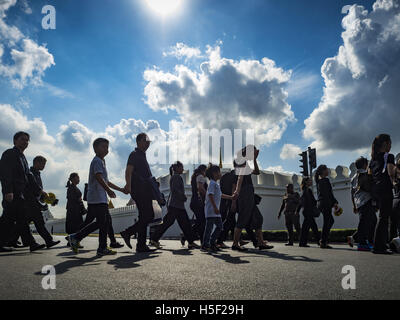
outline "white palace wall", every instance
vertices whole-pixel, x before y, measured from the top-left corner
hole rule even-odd
[[[300,192],[301,177],[296,175],[292,175],[275,172],[262,171],[259,176],[252,176],[255,192],[263,198],[259,207],[264,219],[263,230],[285,230],[284,217],[279,220],[277,218],[278,213],[287,184],[292,182],[296,189]],[[350,181],[355,172],[354,163],[348,168],[339,165],[336,169],[330,169],[330,178],[333,188],[334,194],[344,211],[343,215],[339,217],[334,217],[335,221],[333,228],[356,228],[358,223],[358,216],[353,213],[350,192]],[[129,206],[109,210],[113,219],[114,230],[116,234],[132,224],[137,217],[137,210],[135,206]],[[185,206],[190,218],[194,215],[189,207],[191,194],[190,175],[187,171],[182,174],[185,185],[185,192],[188,198]],[[65,219],[55,219],[47,221],[47,227],[55,233],[65,233]],[[169,190],[169,182],[170,176],[168,175],[157,179],[160,183],[160,189],[168,198]],[[180,230],[176,222],[166,233],[164,237],[176,237],[180,235]],[[318,227],[322,228],[322,216],[317,221]],[[227,172],[231,169],[222,169],[223,173]]]

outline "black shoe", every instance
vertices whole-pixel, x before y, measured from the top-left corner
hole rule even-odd
[[[36,243],[30,246],[30,252],[33,252],[44,248],[47,246],[44,244],[38,244]]]
[[[258,246],[258,249],[261,250],[268,250],[274,248],[274,246],[268,245],[263,244],[263,245]]]
[[[293,246],[293,243],[289,243],[291,242],[287,243],[286,242],[285,246]]]
[[[372,253],[376,254],[389,255],[393,254],[393,252],[385,250],[380,251],[382,250],[377,251],[379,250],[373,250]]]
[[[201,246],[197,245],[197,244],[193,242],[188,244],[188,249],[192,250],[193,249],[201,249]]]
[[[12,243],[14,244],[9,244],[9,247],[12,248],[18,249],[23,248],[24,248],[24,246],[20,244],[16,243]]]
[[[126,231],[122,231],[120,234],[121,236],[128,248],[132,249],[132,246],[130,242],[131,238],[130,240],[130,236],[129,236],[124,232]]]
[[[214,252],[218,252],[223,251],[215,245],[213,246],[211,246],[211,251]]]
[[[299,247],[308,248],[310,248],[310,246],[306,244],[299,244]]]
[[[185,239],[184,235],[181,235],[180,241],[183,247],[184,246],[185,246],[186,239]]]
[[[12,248],[0,247],[0,253],[8,253],[13,251],[13,249]]]
[[[124,245],[116,241],[117,242],[110,243],[110,247],[115,249],[122,248]]]
[[[60,243],[60,240],[56,240],[58,241],[52,241],[46,244],[47,248],[50,248],[55,246]]]
[[[232,249],[234,251],[245,252],[249,250],[246,248],[245,248],[238,246],[234,246],[233,244]]]
[[[145,247],[136,247],[136,252],[139,253],[145,253],[154,252],[158,249],[152,249],[147,246],[143,246]]]
[[[332,247],[325,243],[320,242],[320,248],[325,249],[332,249]]]

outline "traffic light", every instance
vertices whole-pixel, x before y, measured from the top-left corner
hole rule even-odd
[[[307,151],[305,151],[298,155],[301,157],[300,162],[303,164],[299,167],[303,169],[300,173],[304,176],[309,176],[308,163]]]
[[[309,166],[311,171],[316,168],[317,168],[317,161],[316,154],[316,150],[314,147],[313,149],[309,147],[308,149],[309,161]]]

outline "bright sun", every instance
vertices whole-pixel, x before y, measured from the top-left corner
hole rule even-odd
[[[151,9],[158,14],[164,16],[169,15],[177,11],[180,7],[182,3],[182,0],[145,0]]]

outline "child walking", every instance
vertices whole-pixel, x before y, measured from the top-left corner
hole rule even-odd
[[[181,176],[184,170],[184,165],[178,161],[171,165],[170,170],[171,179],[170,180],[170,195],[168,199],[168,211],[161,224],[156,227],[154,232],[151,236],[150,244],[159,249],[161,248],[159,240],[168,229],[170,227],[177,221],[183,233],[185,238],[188,242],[188,249],[199,249],[200,247],[194,242],[195,238],[185,206],[187,199],[186,194],[185,196],[184,182]]]
[[[107,195],[111,198],[117,197],[112,189],[122,192],[125,190],[115,185],[108,180],[108,175],[104,158],[108,153],[109,141],[103,138],[98,138],[93,143],[93,147],[96,155],[93,159],[90,166],[89,175],[87,199],[88,205],[88,214],[94,216],[96,220],[87,225],[75,233],[68,236],[68,241],[70,244],[72,250],[78,254],[79,242],[91,233],[98,229],[99,229],[99,246],[97,252],[97,256],[111,255],[117,253],[107,248],[107,239],[108,221],[107,216],[109,213]]]
[[[224,194],[222,194],[220,186],[218,183],[221,177],[220,167],[210,164],[206,171],[206,175],[210,182],[208,186],[206,195],[205,204],[205,209],[204,209],[206,220],[206,225],[204,233],[202,249],[207,251],[216,252],[221,250],[216,245],[216,241],[220,234],[222,230],[222,220],[221,215],[219,210],[220,206],[221,199],[235,200],[237,197],[236,193],[231,196]],[[213,232],[214,225],[215,227]]]
[[[372,247],[375,227],[377,222],[376,211],[372,203],[372,197],[371,193],[372,187],[372,176],[368,174],[367,170],[368,168],[368,159],[361,157],[355,161],[357,172],[351,182],[351,192],[353,207],[353,211],[355,214],[359,213],[359,223],[357,231],[347,239],[350,247],[354,247],[354,242],[358,243],[358,251],[371,251]]]

